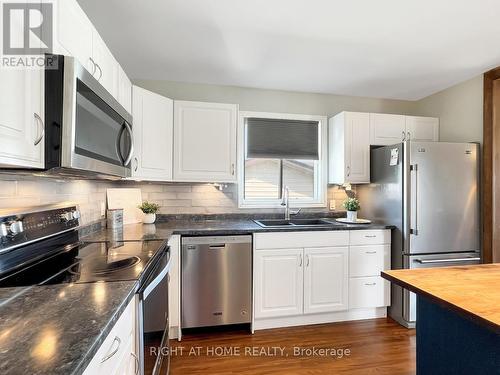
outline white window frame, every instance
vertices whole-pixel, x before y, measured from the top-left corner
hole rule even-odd
[[[297,200],[290,197],[290,206],[295,208],[323,208],[327,207],[327,182],[328,164],[327,135],[328,119],[326,116],[276,113],[245,111],[240,111],[238,121],[238,129],[237,133],[238,151],[237,161],[238,165],[238,204],[239,208],[281,208],[281,199],[270,199],[248,200],[244,198],[245,184],[244,177],[246,145],[245,144],[245,123],[247,118],[261,118],[291,120],[314,121],[318,122],[320,131],[319,148],[319,170],[316,176],[315,184],[316,192],[316,199],[306,200]]]

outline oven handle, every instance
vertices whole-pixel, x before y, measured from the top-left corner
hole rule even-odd
[[[127,157],[123,163],[124,166],[126,166],[130,163],[133,156],[134,146],[133,148],[134,142],[134,140],[132,128],[130,126],[127,122],[124,123],[125,127],[129,134],[130,138],[130,148],[129,153]]]
[[[159,265],[152,271],[152,275],[156,275],[151,281],[151,276],[145,281],[143,285],[139,290],[142,295],[142,300],[146,300],[149,295],[158,285],[168,274],[170,270],[171,264],[171,259],[170,257],[167,263],[161,271],[157,272]],[[161,257],[169,256],[169,252],[167,247],[167,249]],[[160,258],[157,263],[160,264]]]
[[[415,259],[415,262],[422,264],[438,264],[443,263],[462,262],[466,262],[479,261],[482,259],[479,257],[471,257],[469,258],[459,258],[443,259],[425,260],[419,259]]]

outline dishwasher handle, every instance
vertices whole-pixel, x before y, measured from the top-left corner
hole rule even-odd
[[[211,244],[213,245],[209,245],[209,249],[212,250],[221,250],[226,248],[226,244]]]

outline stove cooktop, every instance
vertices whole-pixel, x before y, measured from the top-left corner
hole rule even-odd
[[[135,280],[139,279],[148,261],[157,254],[162,247],[162,241],[150,241],[138,242],[118,242],[78,243],[68,244],[56,251],[52,255],[46,256],[0,277],[0,287],[6,287],[71,283],[83,283],[101,281],[114,281]],[[48,254],[42,249],[43,253]]]

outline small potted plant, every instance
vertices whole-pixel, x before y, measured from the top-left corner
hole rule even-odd
[[[343,204],[344,207],[347,211],[347,219],[352,222],[356,222],[357,220],[357,212],[360,208],[360,204],[358,200],[355,198],[348,198]]]
[[[156,214],[158,211],[160,207],[158,204],[145,201],[138,207],[145,215],[143,221],[144,224],[152,224],[155,222],[156,218]]]

